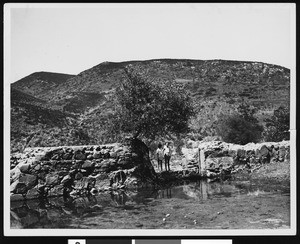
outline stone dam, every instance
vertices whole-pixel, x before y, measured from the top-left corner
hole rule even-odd
[[[289,161],[289,141],[264,143],[256,144],[252,143],[243,146],[216,141],[210,142],[199,142],[193,150],[193,156],[187,160],[187,168],[177,171],[156,173],[150,160],[148,147],[141,140],[129,138],[123,143],[117,143],[102,145],[76,146],[32,148],[26,148],[23,153],[17,153],[11,154],[10,165],[10,183],[11,201],[67,195],[93,194],[97,192],[124,189],[133,189],[149,187],[158,187],[171,181],[206,177],[213,178],[236,173],[242,170],[254,170],[261,165],[275,161]]]

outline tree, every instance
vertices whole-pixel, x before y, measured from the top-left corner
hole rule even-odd
[[[255,109],[246,104],[242,104],[237,108],[238,112],[234,114],[230,115],[221,115],[218,124],[217,129],[218,133],[222,138],[225,142],[239,144],[243,145],[252,142],[257,142],[261,139],[263,128],[258,122],[258,120],[254,117]]]
[[[274,142],[285,140],[289,140],[289,131],[290,113],[289,109],[285,107],[281,106],[279,108],[274,110],[273,115],[269,118],[265,120],[266,124],[266,128],[264,133],[265,135],[265,140],[268,141],[276,141]]]
[[[135,138],[140,137],[150,138],[154,139],[158,135],[162,136],[169,132],[178,134],[188,131],[188,120],[194,113],[191,99],[185,90],[180,86],[174,82],[168,81],[155,80],[145,77],[131,70],[125,69],[126,79],[122,80],[120,87],[116,90],[115,110],[112,130],[113,128],[114,133],[128,133]]]

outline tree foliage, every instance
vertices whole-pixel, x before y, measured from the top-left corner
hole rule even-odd
[[[188,131],[188,120],[194,113],[191,99],[185,90],[180,86],[174,82],[161,80],[152,80],[137,73],[131,70],[125,69],[126,77],[121,83],[116,92],[115,109],[113,124],[113,129],[115,133],[128,133],[135,137],[155,138],[157,136],[162,136],[168,133],[182,133]]]
[[[261,138],[263,130],[263,127],[259,124],[258,120],[254,117],[255,109],[246,104],[241,104],[238,108],[236,113],[229,115],[222,115],[218,123],[217,129],[218,133],[222,138],[225,142],[239,144],[243,145],[252,142],[258,142]]]
[[[281,106],[279,108],[274,110],[273,115],[269,118],[265,120],[266,124],[265,135],[265,140],[268,141],[276,141],[274,142],[285,140],[289,140],[290,135],[289,133],[290,113],[289,109],[285,107]]]

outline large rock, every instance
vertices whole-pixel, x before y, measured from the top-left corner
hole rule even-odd
[[[14,194],[10,196],[10,200],[13,201],[23,201],[24,199],[23,195],[21,194]]]
[[[283,146],[282,145],[279,149],[279,154],[278,152],[279,159],[280,161],[284,161],[286,154],[286,148]]]
[[[81,168],[82,167],[84,169],[88,169],[93,168],[95,164],[91,161],[87,160],[82,164]]]
[[[30,164],[24,164],[19,167],[19,168],[22,173],[28,173],[30,168]]]
[[[18,180],[14,182],[13,182],[10,187],[10,191],[13,193],[18,194],[25,194],[27,191],[27,187],[25,183],[18,182],[20,181]]]
[[[39,197],[40,196],[40,192],[38,187],[37,186],[29,190],[28,191],[26,195],[26,199],[34,199]]]
[[[93,155],[94,160],[95,159],[97,159],[101,158],[101,153],[99,151],[95,151]]]
[[[83,178],[83,174],[81,172],[77,172],[74,178],[76,179],[74,180],[79,180]]]
[[[74,159],[79,160],[85,160],[86,158],[85,152],[84,154],[81,150],[76,150],[74,154]]]
[[[16,181],[20,176],[22,174],[19,168],[20,167],[17,167],[13,168],[10,172],[10,182],[12,183]]]
[[[48,186],[52,186],[56,185],[60,183],[59,180],[59,175],[56,173],[52,173],[46,176],[46,185]]]
[[[19,182],[22,183],[24,183],[25,184],[27,189],[30,189],[34,187],[37,183],[37,176],[28,174],[22,174],[19,178]]]
[[[66,185],[64,184],[68,184],[71,180],[72,182],[72,177],[69,175],[68,175],[64,176],[65,177],[61,180],[61,184]]]

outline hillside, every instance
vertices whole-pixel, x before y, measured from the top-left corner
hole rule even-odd
[[[49,96],[53,95],[52,91],[56,87],[65,82],[69,79],[75,76],[73,75],[65,74],[49,72],[36,72],[19,80],[13,83],[12,86],[13,89],[21,91],[25,93],[36,97],[37,98],[45,99]]]
[[[112,108],[110,100],[113,96],[115,90],[121,80],[126,78],[123,69],[130,66],[147,78],[162,80],[170,80],[183,84],[190,93],[193,99],[197,113],[196,117],[191,120],[190,125],[193,132],[199,133],[203,136],[214,135],[214,124],[219,114],[232,112],[243,101],[257,108],[257,116],[261,122],[272,113],[274,109],[282,105],[289,107],[290,73],[289,69],[280,66],[258,62],[215,60],[158,59],[154,60],[119,62],[104,62],[80,73],[77,76],[44,72],[38,72],[24,78],[12,84],[12,89],[23,93],[12,94],[12,110],[14,114],[12,122],[12,132],[19,130],[14,125],[14,121],[19,121],[24,128],[28,128],[28,120],[20,122],[18,114],[19,107],[22,111],[26,110],[26,115],[29,119],[32,133],[38,128],[41,133],[55,130],[55,139],[49,139],[53,146],[59,146],[54,143],[75,143],[72,138],[68,141],[70,137],[70,130],[81,130],[84,138],[96,143],[100,141],[113,140],[115,138],[107,138],[105,131],[106,124],[109,123],[109,115]],[[43,114],[47,109],[49,113],[44,120],[37,121],[33,118],[37,118],[36,110],[44,109]],[[57,117],[57,121],[65,121],[54,124],[50,122]],[[14,137],[21,133],[16,133],[11,135]],[[85,141],[76,140],[77,144]],[[35,146],[40,145],[35,142]],[[20,138],[24,138],[23,134]]]

